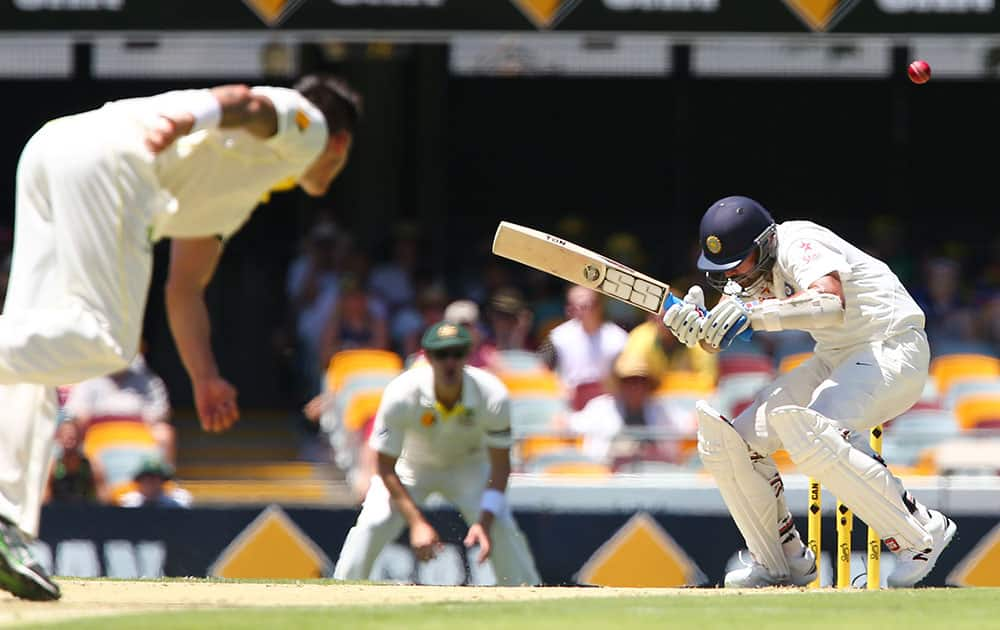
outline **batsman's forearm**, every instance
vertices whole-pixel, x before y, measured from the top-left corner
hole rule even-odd
[[[210,320],[202,291],[194,288],[179,288],[168,285],[166,292],[166,303],[169,325],[183,364],[193,382],[207,378],[213,378],[219,375],[216,361],[211,348],[210,333]]]

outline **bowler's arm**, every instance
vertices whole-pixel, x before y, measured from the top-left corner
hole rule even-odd
[[[227,429],[238,417],[234,389],[221,378],[210,340],[210,320],[204,296],[205,290],[212,278],[222,251],[222,242],[216,237],[173,239],[165,292],[168,321],[183,364],[191,379],[200,418],[205,429],[215,431]]]
[[[218,103],[220,114],[218,126],[222,128],[242,128],[252,135],[262,139],[276,135],[278,128],[278,117],[273,103],[265,96],[252,92],[248,85],[224,85],[212,88],[208,91]],[[159,153],[168,147],[178,138],[192,132],[195,124],[197,110],[205,105],[192,102],[189,112],[183,108],[167,113],[161,113],[156,125],[147,130],[146,141],[147,147],[154,153]]]

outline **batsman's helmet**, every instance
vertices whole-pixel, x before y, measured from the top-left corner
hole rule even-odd
[[[705,213],[700,223],[700,239],[701,253],[696,266],[705,273],[710,285],[722,291],[729,279],[739,284],[744,293],[754,293],[760,288],[773,264],[777,245],[776,238],[776,224],[768,211],[754,200],[743,196],[731,196],[715,201]],[[758,254],[756,264],[749,272],[727,278],[725,272],[735,268],[756,250]]]

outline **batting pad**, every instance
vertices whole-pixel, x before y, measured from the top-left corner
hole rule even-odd
[[[773,577],[779,580],[787,579],[790,574],[789,566],[781,545],[778,528],[778,502],[769,480],[757,473],[751,462],[747,444],[731,425],[705,401],[700,400],[695,404],[698,415],[698,449],[701,460],[714,477],[721,494],[754,559],[767,568]]]
[[[924,549],[932,547],[932,537],[912,515],[903,502],[904,487],[883,464],[850,445],[837,426],[827,418],[814,410],[798,406],[790,405],[776,408],[769,415],[770,424],[781,440],[786,450],[801,472],[817,479],[849,507],[884,539],[894,538],[901,548]]]

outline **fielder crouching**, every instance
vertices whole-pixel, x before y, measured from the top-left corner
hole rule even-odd
[[[459,510],[470,527],[464,540],[466,547],[479,546],[478,563],[490,559],[499,585],[537,585],[540,581],[529,548],[510,511],[505,494],[510,468],[509,452],[512,443],[508,392],[499,379],[483,370],[466,365],[472,339],[466,328],[443,321],[428,328],[421,341],[429,363],[411,368],[393,380],[385,389],[369,443],[378,454],[377,475],[373,478],[355,526],[347,534],[333,577],[344,580],[368,580],[374,563],[381,550],[408,526],[410,545],[419,561],[431,560],[442,546],[438,535],[418,507],[434,492],[440,493]]]
[[[866,443],[871,428],[902,413],[918,400],[928,375],[929,348],[924,329],[924,315],[888,266],[815,223],[804,221],[775,222],[762,206],[747,197],[727,197],[710,206],[700,224],[701,255],[698,264],[710,283],[727,294],[711,312],[705,313],[701,288],[694,286],[683,302],[665,312],[664,321],[681,342],[718,352],[745,330],[805,330],[817,341],[812,357],[759,392],[753,404],[730,422],[703,401],[697,403],[699,455],[714,478],[753,559],[746,567],[729,572],[724,579],[727,587],[806,585],[815,579],[815,556],[802,542],[785,502],[781,478],[770,454],[783,447],[801,472],[817,479],[876,531],[896,557],[895,568],[886,581],[892,587],[910,587],[925,578],[957,530],[955,523],[937,510],[929,509],[914,499]]]

